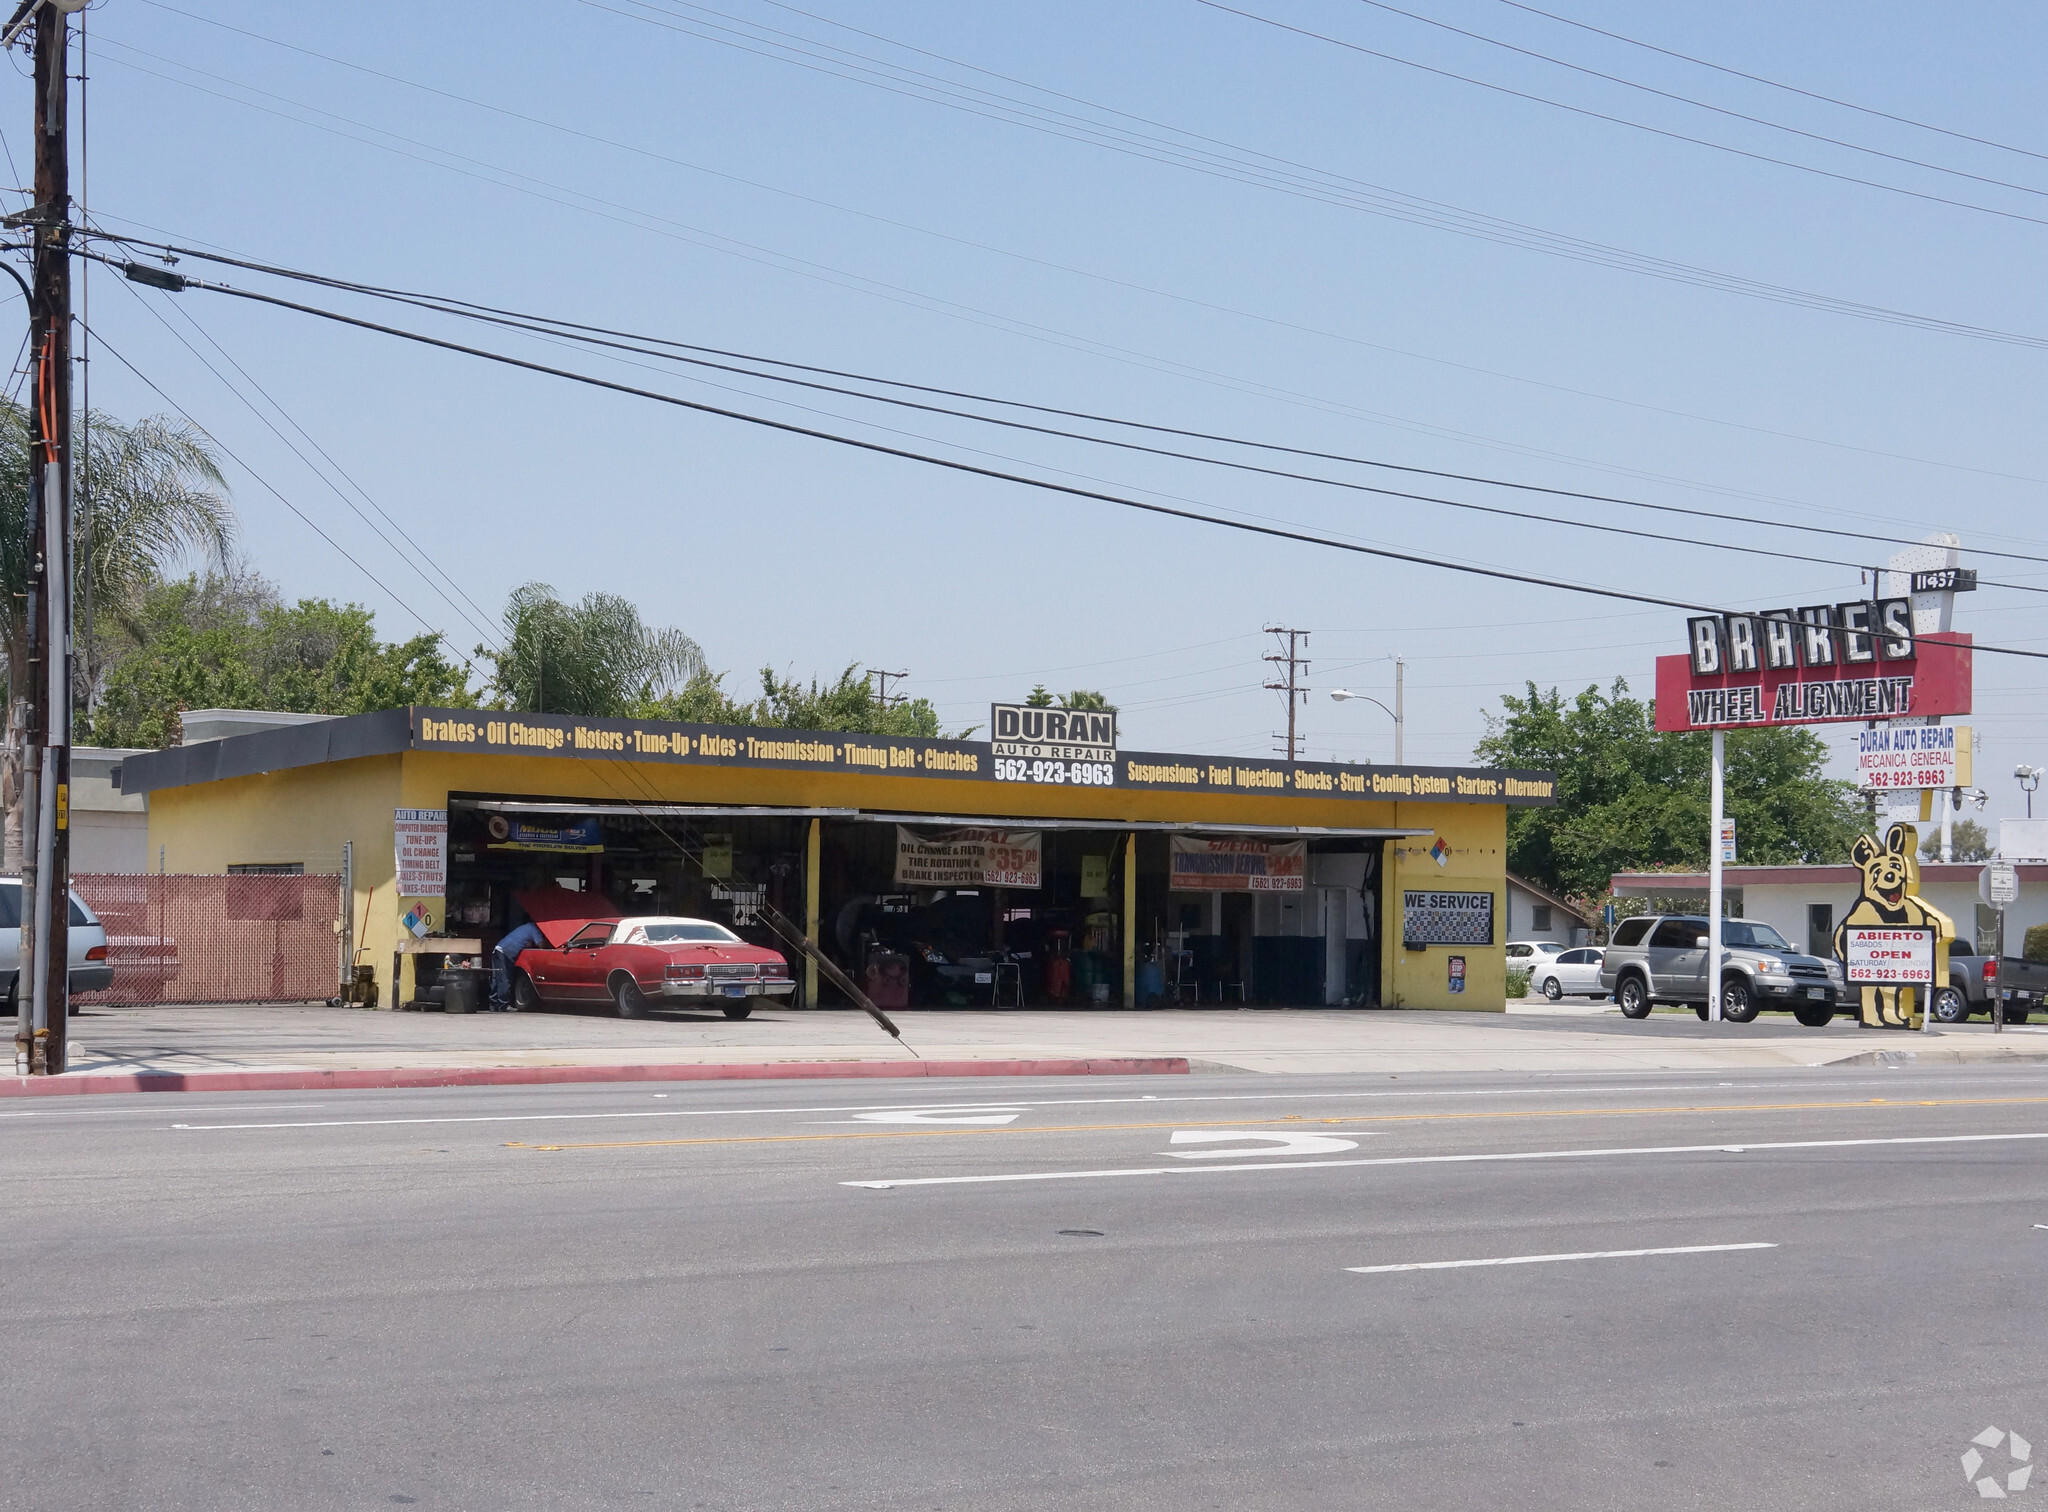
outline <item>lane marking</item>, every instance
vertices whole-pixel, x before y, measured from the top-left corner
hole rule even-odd
[[[1236,1148],[1161,1152],[1184,1160],[1239,1158],[1249,1155],[1303,1155],[1335,1152],[1357,1148],[1357,1140],[1300,1131],[1201,1129],[1180,1128],[1172,1134],[1169,1144],[1232,1142],[1251,1140],[1273,1141],[1278,1147],[1264,1150]]]
[[[1818,1111],[2048,1103],[2048,1097],[2036,1098],[1926,1100],[1867,1099],[1850,1102],[1692,1105],[1688,1106],[1517,1110],[1332,1116],[1284,1115],[1279,1119],[1216,1120],[1194,1125],[1184,1120],[1158,1122],[1070,1126],[954,1127],[900,1131],[926,1137],[1002,1134],[1022,1135],[1186,1127],[1233,1127],[1274,1122],[1394,1124],[1420,1122],[1553,1118],[1652,1117],[1769,1111]],[[809,1141],[889,1137],[877,1134],[851,1132],[840,1134],[758,1135],[538,1144],[508,1140],[505,1147],[547,1151],[674,1147],[694,1145]]]
[[[182,1131],[215,1131],[394,1126],[532,1121],[578,1121],[692,1117],[793,1115],[809,1113],[952,1107],[964,1109],[1090,1106],[1148,1103],[1201,1103],[1243,1101],[1306,1101],[1575,1095],[1766,1089],[1767,1083],[1583,1085],[1552,1087],[1456,1088],[1330,1092],[1275,1091],[1233,1094],[1151,1095],[1101,1098],[987,1102],[944,1105],[927,1103],[868,1105],[689,1109],[583,1113],[536,1112],[500,1115],[452,1115],[207,1125],[178,1123],[166,1127]],[[1876,1080],[1843,1082],[1769,1083],[1775,1090],[1829,1090],[1885,1084]],[[101,1110],[52,1110],[47,1116],[99,1112],[109,1115],[157,1111],[129,1105]],[[1953,1079],[1936,1071],[1929,1079]],[[315,1107],[323,1104],[278,1105]]]
[[[1268,1119],[1214,1120],[1192,1126],[1183,1121],[1150,1122],[1020,1128],[1004,1127],[953,1127],[808,1134],[717,1136],[661,1140],[530,1144],[520,1141],[506,1141],[504,1148],[543,1152],[679,1147],[684,1146],[858,1140],[900,1138],[931,1138],[1199,1128],[1216,1128],[1230,1131],[1214,1137],[1234,1139],[1244,1137],[1234,1131],[1245,1125],[1273,1122]],[[1325,1125],[1377,1120],[1368,1114],[1351,1117],[1321,1117],[1311,1121]],[[1241,1155],[1249,1151],[1222,1152]]]
[[[1344,1268],[1351,1273],[1371,1274],[1548,1263],[1558,1262],[1761,1250],[1779,1247],[1775,1243],[1763,1242],[1551,1254],[1376,1265]]]
[[[1627,1147],[1366,1158],[1322,1161],[1282,1161],[1235,1165],[1157,1167],[844,1181],[839,1185],[875,1190],[910,1187],[1155,1176],[1193,1176],[1234,1172],[1453,1164],[1711,1153],[1726,1153],[1722,1144],[1661,1147]],[[1902,1137],[1760,1143],[1745,1146],[1746,1152],[2046,1140],[2048,1132]]]
[[[1003,1111],[966,1111],[944,1107],[855,1113],[848,1121],[819,1121],[865,1124],[885,1123],[994,1126],[1011,1124],[1023,1116],[1024,1108],[1014,1106]]]

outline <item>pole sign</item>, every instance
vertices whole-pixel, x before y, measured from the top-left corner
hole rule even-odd
[[[1721,863],[1732,866],[1737,860],[1736,832],[1736,822],[1733,816],[1722,818],[1718,840]]]
[[[1969,726],[1907,725],[1867,729],[1857,735],[1858,785],[1867,791],[1898,791],[1939,789],[1970,785],[1973,780],[1972,732]]]
[[[2019,898],[2019,879],[2016,867],[2009,862],[1993,861],[1983,871],[1980,878],[1980,894],[1987,905],[2002,910],[2016,903]]]
[[[1972,680],[1971,636],[1955,633],[1914,635],[1910,598],[1887,598],[1738,615],[1704,615],[1687,620],[1688,651],[1657,659],[1656,729],[1666,731],[1874,720],[1970,713]]]
[[[1937,930],[1923,927],[1872,926],[1849,925],[1844,932],[1844,970],[1848,986],[1933,986],[1935,979]]]

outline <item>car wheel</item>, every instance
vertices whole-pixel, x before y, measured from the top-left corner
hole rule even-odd
[[[1622,978],[1616,990],[1615,996],[1624,1017],[1637,1020],[1645,1018],[1649,1015],[1652,1005],[1648,995],[1646,985],[1640,977],[1631,975]]]
[[[1694,1010],[1701,1021],[1709,1020],[1710,1005],[1706,1003],[1699,1003],[1694,1005]]]
[[[753,1011],[752,1004],[740,1006],[728,1006],[723,1009],[724,1016],[730,1020],[746,1020]]]
[[[1560,1001],[1563,995],[1561,985],[1555,975],[1545,979],[1541,987],[1542,994],[1547,1001],[1555,1002]]]
[[[512,976],[509,1009],[513,1012],[528,1012],[537,1011],[540,1005],[538,995],[531,978],[523,972],[515,972]]]
[[[2021,1024],[2026,1022],[2030,1012],[2030,1006],[2022,1004],[2007,1004],[2004,1013],[2004,1021],[2009,1024]]]
[[[635,981],[630,976],[621,975],[614,979],[612,995],[618,1017],[628,1019],[638,1018],[644,1015],[648,1006],[647,1000]]]
[[[1793,1012],[1797,1022],[1806,1027],[1819,1028],[1825,1027],[1832,1019],[1835,1013],[1834,1005],[1822,1003],[1801,1003],[1794,1006]]]
[[[1722,989],[1722,1016],[1724,1020],[1737,1023],[1748,1023],[1758,1015],[1759,1007],[1751,994],[1749,984],[1737,975],[1724,978]]]
[[[1932,1015],[1937,1022],[1945,1024],[1955,1024],[1964,1022],[1969,1018],[1971,1010],[1967,1000],[1961,991],[1953,987],[1948,987],[1936,992],[1932,1006]]]

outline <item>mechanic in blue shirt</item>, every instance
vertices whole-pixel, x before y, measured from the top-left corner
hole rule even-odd
[[[505,1012],[514,1011],[511,999],[511,971],[520,953],[526,949],[546,946],[548,942],[536,924],[528,922],[509,933],[497,942],[492,955],[492,989],[490,1007],[492,1011]]]

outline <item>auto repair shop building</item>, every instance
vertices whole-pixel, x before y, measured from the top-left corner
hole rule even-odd
[[[345,871],[347,953],[373,978],[379,1004],[412,1002],[444,958],[486,951],[519,917],[513,894],[549,884],[603,896],[621,912],[708,916],[771,945],[753,910],[771,902],[853,975],[925,1004],[1108,1005],[1158,1000],[1490,1008],[1504,1005],[1505,811],[1555,801],[1550,773],[1261,760],[414,707],[273,729],[127,757],[119,774],[122,792],[148,794],[149,857],[169,872]],[[822,1001],[813,968],[803,972],[805,1003]]]

